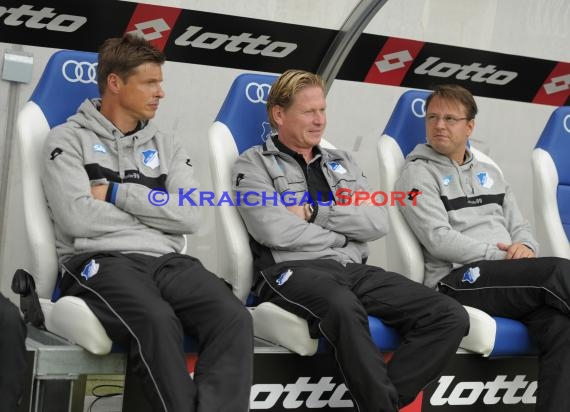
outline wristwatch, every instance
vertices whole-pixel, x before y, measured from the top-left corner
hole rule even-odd
[[[314,211],[314,208],[312,204],[310,203],[306,203],[305,206],[305,220],[308,221],[310,220],[313,215]],[[308,210],[308,215],[307,213]]]

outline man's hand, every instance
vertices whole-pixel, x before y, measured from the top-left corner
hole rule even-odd
[[[506,260],[507,259],[531,258],[535,257],[535,253],[529,248],[525,245],[520,243],[515,243],[508,245],[500,242],[496,246],[501,250],[507,252]]]
[[[309,221],[312,215],[311,209],[309,204],[307,203],[303,205],[298,205],[288,206],[286,207],[289,211],[305,221]]]
[[[98,200],[105,201],[106,195],[108,188],[108,184],[98,184],[100,185],[91,186],[91,193],[93,197],[94,198]]]

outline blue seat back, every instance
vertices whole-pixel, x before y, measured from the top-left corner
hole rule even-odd
[[[412,151],[417,144],[426,142],[425,118],[425,102],[430,93],[422,90],[408,90],[401,95],[383,132],[397,141],[404,156],[405,157]]]
[[[277,76],[260,74],[246,73],[238,76],[234,81],[222,106],[215,120],[225,124],[230,130],[234,138],[239,154],[251,147],[255,145],[261,144],[271,135],[271,130],[266,108],[267,97],[272,84],[277,78]]]
[[[52,55],[30,99],[41,108],[51,128],[64,122],[71,115],[75,113],[79,105],[87,98],[99,97],[99,91],[97,85],[96,72],[98,55],[96,53],[66,50],[61,50]]]
[[[568,239],[570,239],[570,162],[568,159],[570,155],[570,106],[564,106],[556,109],[551,115],[536,145],[536,147],[544,150],[549,153],[555,165],[559,180],[556,195],[558,207],[564,230]]]

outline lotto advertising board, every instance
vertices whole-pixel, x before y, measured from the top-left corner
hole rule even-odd
[[[483,410],[487,412],[531,412],[535,410],[536,398],[537,360],[532,357],[489,359],[477,355],[457,354],[451,360],[441,375],[421,392],[413,403],[400,410],[400,412],[474,412]],[[255,364],[254,383],[252,387],[250,410],[280,412],[293,411],[323,411],[352,412],[357,410],[339,373],[332,356],[327,354],[318,354],[312,357],[301,357],[290,354],[255,354]]]
[[[316,72],[323,57],[337,34],[335,30],[177,8],[112,0],[83,1],[61,0],[0,0],[0,42],[89,51],[96,51],[104,39],[128,32],[139,33],[164,51],[169,60],[197,64],[278,73],[290,68],[298,68]],[[561,62],[365,33],[359,38],[340,71],[338,79],[377,84],[396,85],[427,90],[437,83],[452,82],[461,84],[480,96],[558,106],[570,104],[570,62]]]
[[[401,409],[401,412],[534,412],[537,392],[537,357],[495,358],[485,358],[479,355],[457,354],[452,357],[440,376],[428,385],[417,397],[414,402]],[[319,353],[308,358],[289,353],[256,353],[254,359],[254,376],[250,399],[250,411],[294,412],[358,412],[340,374],[333,356],[329,353]],[[125,388],[123,412],[152,412],[146,402],[139,379],[128,367]],[[195,355],[188,355],[187,363],[189,372],[193,372],[196,359]]]

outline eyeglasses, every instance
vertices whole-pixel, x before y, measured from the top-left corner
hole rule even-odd
[[[467,117],[458,118],[449,115],[441,116],[433,114],[428,114],[430,115],[426,115],[427,122],[429,123],[436,124],[438,123],[441,118],[447,126],[454,126],[458,121],[465,120],[471,120]]]

